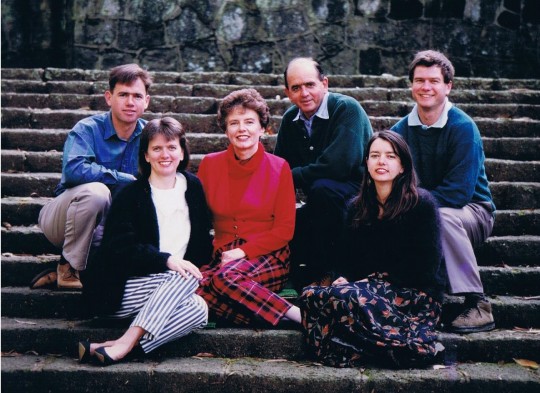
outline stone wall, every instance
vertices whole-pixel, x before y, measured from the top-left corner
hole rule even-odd
[[[407,65],[415,51],[430,48],[441,50],[453,61],[459,76],[475,76],[521,78],[537,78],[540,74],[540,8],[537,0],[220,0],[2,0],[2,67],[73,67],[91,69],[106,69],[121,63],[136,62],[151,70],[170,71],[229,71],[281,73],[288,60],[299,55],[312,56],[319,60],[329,74],[406,74]]]

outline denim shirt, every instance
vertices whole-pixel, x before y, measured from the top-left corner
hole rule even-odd
[[[68,188],[83,184],[94,182],[100,182],[112,189],[116,185],[133,181],[137,173],[138,163],[138,153],[141,133],[146,121],[138,118],[135,130],[128,140],[123,140],[118,137],[114,128],[110,111],[86,118],[78,122],[70,132],[64,144],[61,181],[55,190],[55,195],[59,195]]]

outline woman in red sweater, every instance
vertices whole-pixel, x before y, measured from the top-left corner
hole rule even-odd
[[[215,233],[213,261],[200,269],[203,276],[198,292],[206,301],[212,313],[218,317],[240,325],[261,319],[275,326],[283,318],[297,322],[301,320],[299,309],[274,293],[281,290],[288,277],[290,252],[288,244],[293,235],[295,220],[295,195],[291,171],[286,161],[265,151],[260,139],[269,123],[270,117],[268,105],[255,89],[243,89],[231,93],[223,99],[218,110],[218,123],[227,135],[230,143],[226,151],[206,155],[200,164],[198,175],[203,185],[208,205],[212,213]]]

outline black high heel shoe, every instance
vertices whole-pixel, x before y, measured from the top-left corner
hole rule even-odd
[[[79,363],[85,363],[89,362],[91,358],[90,349],[90,342],[87,338],[87,340],[79,341],[78,346],[78,355]]]
[[[122,359],[116,360],[112,359],[107,353],[105,349],[107,347],[100,347],[95,350],[95,355],[96,357],[102,365],[107,366],[118,363],[123,360]]]

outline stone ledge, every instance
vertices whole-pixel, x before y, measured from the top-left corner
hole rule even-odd
[[[540,387],[540,373],[514,364],[493,364],[487,363],[459,364],[442,369],[389,370],[372,367],[365,369],[354,368],[340,369],[321,366],[311,362],[297,362],[248,358],[238,360],[215,358],[175,358],[158,361],[131,362],[105,368],[93,365],[79,365],[74,358],[23,355],[2,358],[2,387],[8,391],[23,391],[28,392],[47,391],[86,392],[90,386],[93,391],[106,392],[139,392],[143,390],[149,392],[177,391],[194,392],[263,392],[267,393],[280,392],[308,393],[329,391],[334,392],[385,392],[408,391],[417,393],[478,391],[494,393],[519,393],[537,391]]]
[[[269,359],[279,358],[291,360],[300,360],[309,358],[300,326],[295,329],[218,328],[197,330],[187,337],[170,343],[159,350],[148,355],[149,359],[162,360],[167,357],[189,357],[201,352],[211,353],[216,356],[229,358],[254,357]],[[31,351],[41,354],[52,353],[77,357],[76,343],[81,339],[89,338],[97,342],[121,336],[129,322],[111,324],[94,320],[32,319],[2,317],[2,352],[14,351],[20,353]],[[439,331],[439,339],[446,349],[448,361],[485,361],[490,362],[509,361],[513,358],[537,359],[540,348],[540,336],[537,331],[526,331],[497,329],[489,332],[461,335]]]

